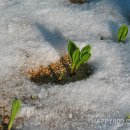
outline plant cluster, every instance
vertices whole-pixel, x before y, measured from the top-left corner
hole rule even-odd
[[[72,63],[71,70],[71,74],[75,74],[77,69],[83,64],[89,60],[91,56],[91,46],[89,45],[85,45],[87,46],[83,47],[81,51],[80,50],[73,41],[69,41],[68,44],[68,53],[71,59]]]
[[[34,79],[38,77],[48,77],[52,79],[54,79],[54,75],[55,76],[57,80],[62,80],[62,79],[66,74],[69,70],[69,66],[70,68],[70,72],[71,76],[75,74],[76,74],[77,69],[79,69],[79,67],[90,59],[91,55],[91,46],[89,45],[85,45],[87,46],[83,47],[81,51],[80,50],[73,41],[68,41],[68,54],[63,57],[58,61],[55,63],[50,64],[48,67],[40,66],[35,69],[29,69],[27,72],[27,74],[30,79]]]

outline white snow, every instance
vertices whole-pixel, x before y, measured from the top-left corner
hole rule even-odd
[[[35,94],[41,98],[31,103],[31,101],[24,104],[20,115],[28,117],[23,130],[44,130],[42,129],[63,130],[128,130],[130,126],[122,124],[91,124],[96,119],[125,119],[125,117],[130,111],[130,35],[129,33],[126,44],[118,44],[116,40],[117,30],[121,24],[127,24],[130,28],[130,0],[89,0],[89,2],[82,5],[72,4],[66,0],[0,0],[0,100],[10,100],[11,102],[14,97],[22,98],[24,96],[28,97]],[[95,67],[95,73],[88,79],[64,85],[46,85],[46,84],[39,86],[30,81],[23,72],[25,68],[32,67],[41,64],[46,65],[59,59],[61,55],[65,53],[67,44],[65,39],[69,39],[73,40],[81,47],[87,44],[92,44],[92,57],[90,61]],[[104,37],[104,40],[100,40],[100,36]]]

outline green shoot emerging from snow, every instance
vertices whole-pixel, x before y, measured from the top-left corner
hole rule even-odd
[[[118,42],[120,43],[121,42],[125,42],[125,41],[127,37],[128,32],[128,28],[127,25],[123,25],[119,28],[118,33]]]
[[[13,99],[11,110],[11,114],[9,123],[8,128],[8,130],[11,130],[13,124],[15,120],[17,114],[20,110],[21,106],[21,101],[17,99],[15,99],[14,101]]]
[[[91,56],[91,46],[89,45],[85,46],[80,52],[80,50],[73,41],[69,41],[68,44],[68,53],[71,59],[72,63],[71,70],[71,74],[75,74],[76,71],[81,65],[89,60]]]
[[[130,115],[129,113],[126,117],[126,120],[130,120]]]

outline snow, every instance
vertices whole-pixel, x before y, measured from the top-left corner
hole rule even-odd
[[[92,124],[92,121],[96,119],[124,119],[130,111],[130,67],[130,35],[128,36],[126,44],[118,44],[116,40],[116,36],[118,28],[121,24],[126,24],[130,27],[130,17],[129,13],[130,9],[130,4],[129,0],[89,0],[89,2],[82,5],[72,4],[66,0],[0,0],[0,76],[0,99],[10,102],[15,97],[21,98],[24,96],[38,95],[40,99],[32,102],[30,101],[24,102],[21,112],[21,116],[26,116],[26,121],[23,130],[44,130],[42,129],[63,130],[128,130],[129,126],[122,124]],[[40,64],[45,65],[45,66],[59,59],[66,51],[66,42],[67,38],[73,40],[81,47],[87,44],[92,44],[92,57],[90,61],[96,68],[94,74],[88,79],[63,85],[46,85],[46,84],[39,86],[34,83],[29,81],[24,72],[25,69],[29,67],[34,67]],[[100,40],[101,35],[105,40]]]

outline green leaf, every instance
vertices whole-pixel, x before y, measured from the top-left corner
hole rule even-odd
[[[85,53],[91,53],[91,45],[88,45],[84,47],[81,51],[81,59]]]
[[[126,40],[128,32],[128,28],[127,25],[123,25],[119,28],[118,33],[118,42],[124,42]]]
[[[21,106],[21,101],[17,99],[15,99],[14,101],[13,99],[11,110],[11,114],[9,123],[8,128],[8,130],[11,130],[13,124],[15,120],[17,114],[20,110]]]
[[[79,62],[80,58],[80,50],[78,49],[76,49],[72,56],[72,63],[75,65]]]
[[[91,53],[85,53],[82,58],[81,60],[80,58],[80,60],[76,66],[76,69],[78,69],[81,65],[89,60],[91,56]]]
[[[130,119],[130,115],[129,113],[126,117],[126,119]]]
[[[73,53],[74,53],[77,48],[78,50],[78,48],[74,42],[72,41],[68,41],[68,53],[71,59],[72,59]]]

